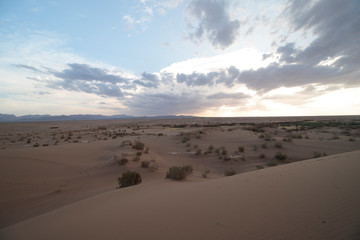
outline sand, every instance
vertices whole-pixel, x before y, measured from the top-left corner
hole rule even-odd
[[[230,177],[200,182],[173,182],[162,180],[125,189],[115,190],[79,202],[1,230],[1,239],[142,239],[146,238],[155,239],[357,239],[360,235],[360,189],[356,183],[360,183],[360,151],[352,152],[255,171]]]
[[[301,139],[295,138],[290,142],[281,141],[293,126],[263,126],[264,133],[250,130],[237,119],[216,120],[202,119],[190,120],[106,121],[47,123],[0,124],[2,147],[0,154],[0,239],[138,239],[142,238],[159,239],[358,239],[360,235],[360,191],[357,185],[360,179],[360,150],[359,131],[355,128],[346,128],[330,126],[312,129],[306,129],[289,132],[303,135]],[[185,180],[179,182],[163,178],[169,166],[191,164],[195,171]],[[127,170],[138,171],[144,180],[140,185],[117,190],[117,177]],[[128,144],[139,140],[150,149],[148,153],[143,150],[139,161],[132,161],[138,151]],[[140,166],[142,160],[152,161],[159,167],[154,172]],[[224,178],[224,170],[234,168],[239,175]],[[289,157],[284,161],[278,160],[273,156],[279,150]],[[118,161],[124,155],[130,161],[125,165],[119,166]],[[34,147],[26,142],[28,138],[39,143],[40,147]],[[226,148],[227,155],[216,154],[215,149]],[[329,156],[312,159],[315,151]],[[202,177],[203,170],[211,170],[206,179]],[[268,142],[260,134],[272,134]],[[284,144],[281,149],[274,147],[276,141]],[[205,153],[210,145],[214,145],[214,152]],[[244,146],[244,153],[238,151],[238,146]],[[191,121],[195,125],[180,126]],[[259,154],[265,154],[266,158],[259,158]],[[340,121],[354,121],[347,118]],[[191,138],[184,142],[184,136]],[[69,131],[73,132],[68,140]],[[201,148],[201,154],[195,154]],[[118,133],[123,135],[112,137]]]

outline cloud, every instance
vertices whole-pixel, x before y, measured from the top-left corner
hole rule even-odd
[[[291,43],[285,48],[289,51],[280,51],[283,60],[287,63],[295,62],[310,65],[315,65],[325,60],[340,57],[334,65],[339,68],[341,67],[353,69],[360,64],[360,50],[358,40],[360,37],[360,2],[355,0],[344,1],[332,0],[306,1],[294,0],[296,1],[289,1],[284,13],[288,17],[293,31],[311,32],[316,38],[304,49],[295,49],[295,45]],[[284,46],[280,47],[284,49]]]
[[[242,93],[228,93],[220,92],[218,93],[217,93],[207,96],[207,99],[233,99],[235,100],[247,98],[249,97],[249,95]]]
[[[67,90],[78,91],[96,94],[101,96],[110,97],[123,98],[123,93],[120,87],[121,85],[130,83],[128,82],[131,80],[117,75],[111,74],[107,72],[103,69],[92,67],[86,64],[72,63],[74,64],[68,64],[69,68],[61,71],[53,71],[52,75],[62,80],[48,82],[48,87],[53,88],[62,88]]]
[[[144,87],[151,88],[157,88],[159,86],[160,82],[160,78],[155,74],[154,74],[143,72],[142,74],[142,78],[140,79],[135,80],[134,83],[140,85]]]
[[[178,94],[168,93],[164,93],[142,94],[137,95],[130,99],[131,100],[126,100],[125,104],[129,109],[130,114],[153,115],[184,114],[182,113],[191,114],[197,113],[200,109],[201,111],[205,105],[203,98],[200,94],[194,92],[188,93],[180,93]]]
[[[195,42],[202,42],[205,37],[213,46],[217,48],[224,49],[228,47],[234,43],[239,32],[241,24],[240,21],[236,20],[230,21],[228,1],[222,0],[192,0],[188,5],[185,11],[187,21],[189,25],[192,30],[188,35],[189,38]],[[193,22],[197,22],[197,26],[193,26]]]
[[[31,71],[39,73],[43,73],[43,71],[35,67],[23,64],[14,64],[15,67],[20,68],[31,70]]]

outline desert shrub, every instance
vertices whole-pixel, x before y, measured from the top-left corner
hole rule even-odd
[[[169,178],[175,180],[182,180],[186,178],[186,176],[190,175],[192,173],[193,169],[191,165],[185,165],[181,167],[176,166],[169,168],[168,172],[166,174],[166,178]]]
[[[190,137],[188,136],[184,136],[182,140],[182,143],[184,143],[190,140]]]
[[[36,143],[32,146],[35,147],[39,147],[40,146],[39,143]]]
[[[144,153],[149,153],[149,147],[146,147],[144,151]]]
[[[141,177],[139,173],[135,172],[127,171],[129,172],[123,173],[121,177],[118,177],[118,181],[120,189],[121,188],[123,188],[135,185],[140,184],[142,181]]]
[[[124,158],[122,158],[118,161],[119,165],[124,165],[128,163],[128,159],[123,157]]]
[[[279,149],[283,148],[283,146],[281,142],[276,142],[274,145],[274,147]]]
[[[225,155],[223,156],[227,155],[227,150],[224,148],[223,148],[221,153],[223,154],[221,155]]]
[[[267,149],[267,143],[263,143],[262,145],[261,143],[261,147],[265,149],[266,147]]]
[[[275,155],[275,158],[279,160],[283,161],[287,159],[287,155],[283,153],[279,152],[278,151]]]
[[[353,138],[349,138],[348,141],[354,142],[356,140]]]
[[[264,167],[260,165],[256,165],[256,168],[259,169],[264,169]]]
[[[214,150],[214,146],[212,145],[211,144],[208,148],[208,152],[210,152],[210,153]]]
[[[269,134],[265,134],[264,139],[266,141],[271,141],[272,140],[272,136]]]
[[[136,143],[135,141],[132,147],[134,149],[139,150],[143,150],[145,146],[145,144],[140,141],[136,141]]]
[[[323,155],[319,152],[315,152],[317,151],[313,152],[313,158],[318,158],[322,156]]]
[[[146,160],[142,160],[144,161],[141,161],[141,167],[146,168],[148,168],[150,164],[150,161]]]
[[[203,179],[204,178],[207,178],[207,174],[208,175],[210,171],[209,170],[205,170],[202,174]]]
[[[216,154],[220,154],[220,149],[218,148],[216,148],[215,151]]]
[[[255,145],[253,145],[253,151],[257,151],[257,146]]]
[[[139,156],[135,156],[133,159],[133,161],[137,162],[140,161],[140,157]]]
[[[231,176],[236,174],[236,171],[232,168],[228,169],[225,169],[224,174],[226,176]]]
[[[202,150],[201,149],[197,149],[195,154],[197,155],[201,155],[202,154]]]
[[[238,149],[239,152],[243,153],[244,151],[244,146],[239,146]]]
[[[142,152],[136,152],[136,156],[141,156],[142,154]]]
[[[150,172],[155,172],[159,167],[157,163],[156,164],[155,160],[152,160],[149,164],[148,168]]]
[[[224,156],[224,161],[228,161],[232,159],[228,156]]]
[[[259,158],[264,159],[266,157],[265,154],[263,154],[263,153],[259,155]]]

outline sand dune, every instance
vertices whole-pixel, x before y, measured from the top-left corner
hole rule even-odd
[[[176,182],[168,180],[157,180],[129,188],[113,190],[59,209],[1,230],[1,239],[152,239],[360,239],[360,189],[357,185],[360,181],[360,151],[346,153],[293,163],[246,173],[230,177],[214,179],[206,181],[191,181]]]

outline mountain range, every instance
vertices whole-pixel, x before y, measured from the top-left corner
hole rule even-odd
[[[122,114],[120,115],[113,115],[109,116],[101,115],[82,114],[74,115],[58,115],[54,116],[50,115],[30,115],[16,116],[12,114],[0,114],[0,122],[36,122],[55,121],[59,121],[94,120],[100,120],[123,119],[160,119],[183,118],[193,118],[194,116],[175,115],[153,116],[134,116]]]

